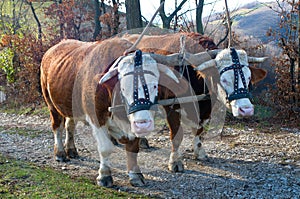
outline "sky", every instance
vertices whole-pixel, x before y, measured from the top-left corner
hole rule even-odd
[[[140,0],[141,8],[142,15],[149,21],[156,10],[159,6],[160,2],[160,0]],[[220,0],[215,3],[215,4],[211,4],[217,0],[205,0],[204,3],[205,3],[203,11],[203,16],[208,16],[212,10],[213,8],[214,12],[222,12],[225,8],[224,0]],[[269,2],[273,1],[274,3],[274,0],[227,0],[228,6],[230,10],[233,10],[238,8],[245,4],[247,4],[253,2]],[[186,2],[182,10],[179,14],[187,10],[195,9],[195,0],[188,0],[190,1]],[[167,14],[174,11],[174,0],[166,0],[165,10]],[[193,13],[193,11],[188,13],[187,14],[189,18],[190,19],[195,17],[195,10]],[[158,22],[159,18],[160,17],[157,17],[154,22],[154,23]],[[181,0],[177,0],[178,4],[182,1]]]

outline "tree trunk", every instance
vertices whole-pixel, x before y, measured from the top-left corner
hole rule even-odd
[[[186,0],[182,0],[182,1],[179,5],[174,11],[175,12],[171,13],[168,17],[165,13],[165,12],[164,6],[166,5],[163,5],[162,9],[160,9],[159,13],[163,23],[163,28],[165,28],[170,29],[171,25],[171,22],[173,18],[174,18],[177,13],[177,12],[181,10],[183,5],[188,1]],[[165,2],[165,0],[161,0],[160,3]]]
[[[297,58],[298,70],[298,79],[297,77],[298,85],[298,91],[296,92],[300,93],[300,2],[298,2],[297,13],[298,11],[298,54]],[[298,97],[297,102],[298,100],[298,106],[300,109],[300,100]],[[297,96],[299,97],[299,95]]]
[[[112,0],[113,4],[113,34],[111,35],[115,35],[118,34],[119,26],[120,22],[119,21],[119,13],[118,8],[119,8],[118,4],[119,2],[115,0]],[[139,4],[139,1],[138,2]]]
[[[142,22],[141,12],[140,7],[140,1],[138,0],[126,0],[125,2],[126,10],[126,14],[127,30],[138,28],[142,28],[143,27]]]
[[[104,2],[104,0],[101,0],[101,7],[100,5],[103,15],[107,14],[106,13],[106,6]],[[107,25],[107,27],[108,35],[111,36],[111,27],[110,23],[105,24]]]
[[[60,4],[62,4],[62,0],[58,0],[58,2],[56,2],[56,3],[58,7],[58,14],[60,26],[60,37],[62,40],[65,36],[64,23],[64,14],[60,7]]]
[[[204,3],[204,0],[199,0],[197,3],[197,0],[196,1],[196,26],[197,32],[203,35],[204,34],[204,30],[202,20],[202,15]]]
[[[178,15],[176,12],[175,16],[175,20],[173,29],[174,31],[175,32],[177,28],[178,24]],[[177,4],[178,6],[177,1],[177,0],[175,0],[175,9],[177,9]]]
[[[101,12],[99,2],[98,0],[94,0],[94,5],[95,13],[94,17],[95,27],[93,35],[93,39],[96,40],[102,29],[100,22],[100,19],[99,19],[101,15]]]

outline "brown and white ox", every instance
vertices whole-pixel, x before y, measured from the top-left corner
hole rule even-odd
[[[41,67],[41,85],[44,98],[49,109],[55,143],[54,144],[54,153],[57,161],[66,161],[68,157],[72,158],[78,156],[74,141],[74,133],[76,121],[80,120],[88,122],[92,129],[93,134],[97,142],[97,146],[100,156],[100,164],[99,175],[97,179],[98,184],[104,186],[111,186],[113,182],[110,168],[108,163],[113,147],[110,137],[111,136],[125,144],[127,159],[127,166],[130,182],[134,186],[144,185],[144,179],[137,163],[137,154],[139,150],[139,140],[137,137],[148,135],[153,129],[153,111],[149,109],[155,102],[158,92],[158,82],[161,75],[167,76],[174,84],[178,83],[178,79],[170,68],[160,64],[148,54],[142,55],[140,51],[133,55],[132,54],[122,57],[123,52],[133,45],[125,39],[116,38],[106,40],[102,42],[82,42],[74,40],[64,40],[49,49],[45,54],[42,60]],[[111,105],[112,95],[114,87],[119,80],[121,91],[124,100],[128,106],[128,118],[131,124],[131,132],[122,132],[111,119],[108,109]],[[62,134],[65,128],[66,134],[65,145],[62,141]],[[134,78],[138,78],[134,84]],[[115,65],[112,64],[117,60]]]
[[[249,62],[255,62],[259,63],[263,62],[266,58],[261,58],[249,57],[244,50],[236,50],[237,56],[237,63],[233,63],[232,51],[229,49],[215,51],[210,53],[211,57],[204,56],[202,61],[196,60],[194,66],[187,66],[183,69],[176,65],[175,68],[182,71],[184,77],[188,80],[194,91],[197,95],[209,93],[204,80],[204,74],[199,71],[210,67],[214,67],[219,72],[221,85],[227,94],[222,101],[228,102],[227,105],[229,111],[232,112],[233,116],[239,118],[252,116],[254,113],[254,107],[249,98],[249,83],[255,84],[266,77],[266,71],[249,65]],[[184,47],[186,52],[192,53],[196,53],[217,49],[217,47],[210,38],[201,35],[196,33],[177,33],[173,34],[152,36],[144,36],[137,47],[145,52],[151,52],[166,55],[181,51],[181,37],[185,35],[185,43]],[[180,121],[187,121],[179,111],[172,111],[180,108],[179,104],[178,106],[164,106],[167,113],[167,121],[169,125],[170,133],[170,137],[172,141],[172,150],[169,162],[169,169],[173,171],[182,171],[184,168],[181,160],[181,156],[178,151],[182,138],[182,127],[178,124]],[[195,135],[193,143],[194,156],[199,160],[203,160],[207,158],[205,151],[201,143],[201,137],[204,133],[203,125],[210,118],[213,104],[211,100],[204,100],[198,102],[200,113],[200,121],[199,125],[189,121],[188,125],[192,127],[193,134]],[[139,35],[126,35],[122,36],[132,42],[135,42]],[[191,115],[188,111],[185,115]],[[204,62],[199,66],[197,64]],[[173,140],[176,136],[177,140]]]

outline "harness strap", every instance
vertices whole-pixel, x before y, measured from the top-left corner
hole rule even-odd
[[[231,66],[225,67],[225,68],[221,70],[220,75],[229,70],[234,70],[234,89],[233,93],[229,94],[227,94],[228,96],[227,98],[229,102],[236,99],[247,98],[251,98],[252,96],[248,89],[246,82],[246,80],[243,72],[242,69],[245,66],[240,64],[238,55],[235,49],[234,48],[230,48],[230,52],[232,59],[233,64]],[[243,88],[239,88],[239,75],[241,78],[241,80],[243,84]]]
[[[138,75],[139,76],[145,74],[149,74],[153,76],[155,76],[155,75],[152,71],[146,70],[142,70],[136,69],[135,71],[129,72],[124,75],[124,76],[131,75]]]
[[[142,63],[143,62],[142,57],[142,51],[138,50],[135,52],[134,61],[134,71],[130,72],[124,75],[133,75],[133,103],[129,105],[128,112],[128,114],[130,114],[140,110],[149,110],[152,105],[157,104],[157,97],[156,97],[154,102],[151,102],[148,87],[146,83],[145,76],[143,75],[148,74],[155,76],[156,75],[152,72],[147,70],[143,70]],[[140,78],[144,93],[145,98],[139,98],[138,93],[138,82]]]

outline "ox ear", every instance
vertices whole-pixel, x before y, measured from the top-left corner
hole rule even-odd
[[[251,83],[254,84],[264,79],[267,75],[267,71],[263,69],[254,67],[255,66],[249,66],[249,67],[251,71]]]
[[[118,68],[114,68],[113,70],[110,70],[102,76],[99,82],[99,84],[102,84],[106,82],[112,78],[113,77],[117,75],[118,73]]]
[[[159,64],[157,64],[158,69],[161,73],[165,74],[172,79],[177,83],[179,83],[179,80],[178,79],[172,70],[166,66],[162,64],[157,63]]]

